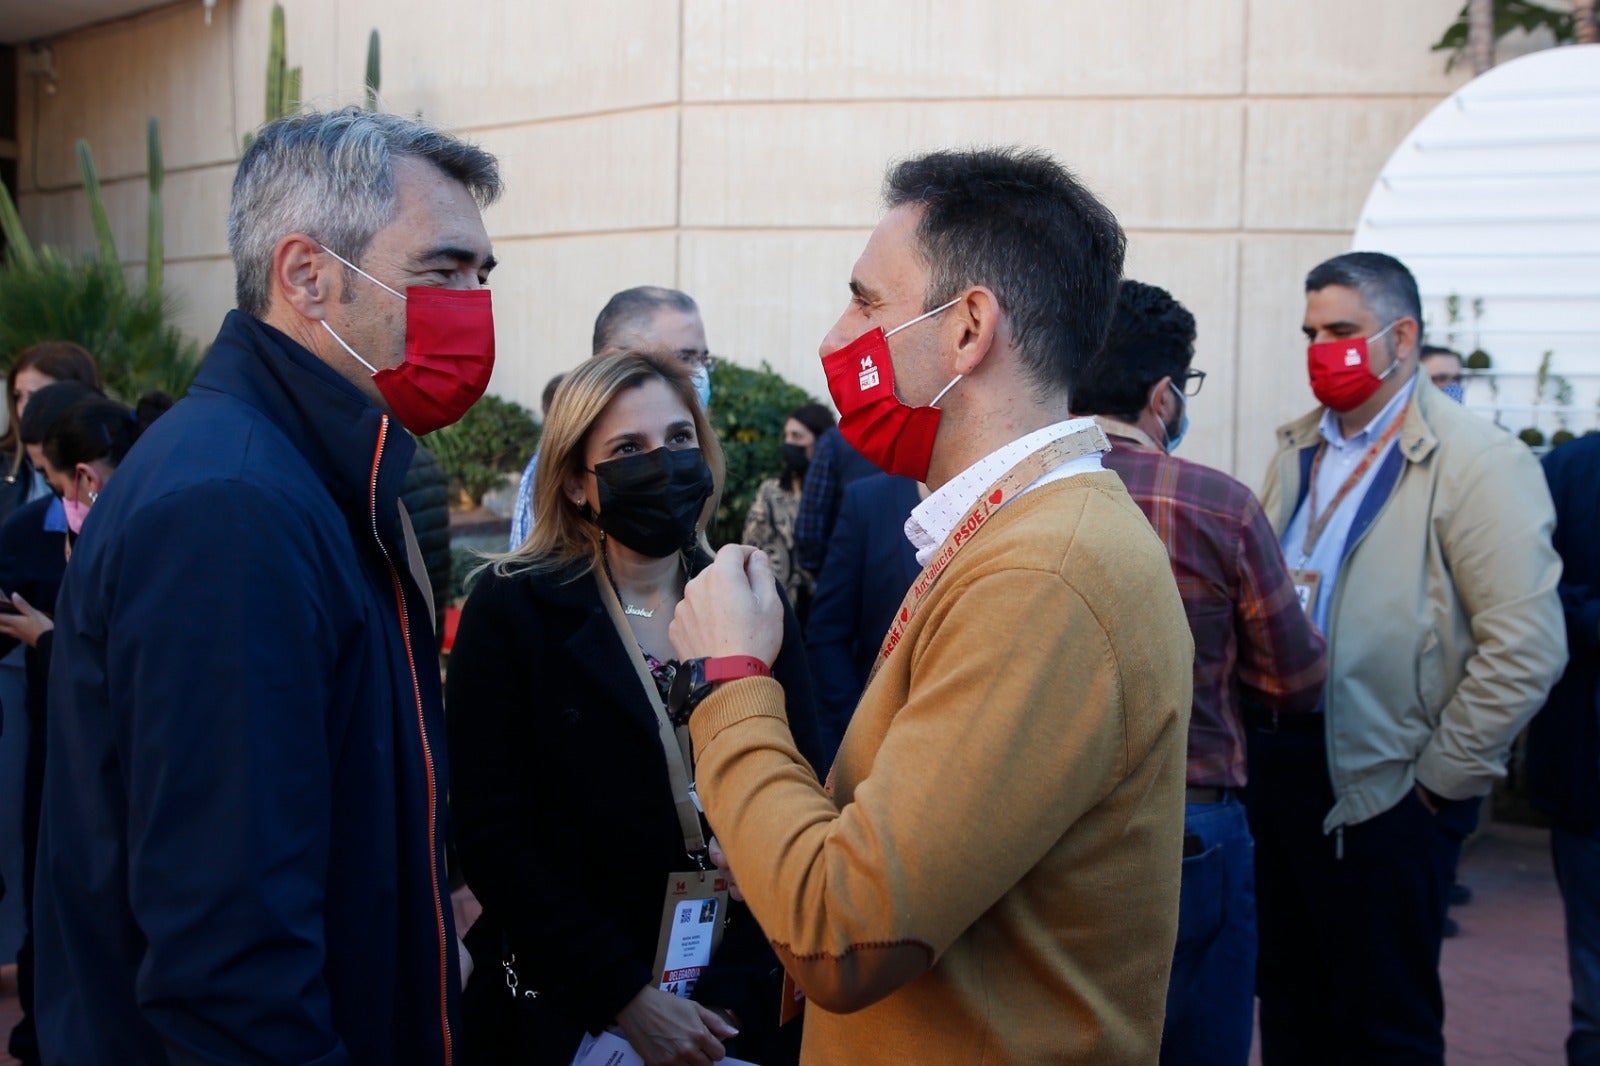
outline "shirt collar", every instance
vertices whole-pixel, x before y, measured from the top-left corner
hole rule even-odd
[[[1339,423],[1337,414],[1331,409],[1325,409],[1319,425],[1319,433],[1333,448],[1341,450],[1364,449],[1385,430],[1410,398],[1415,389],[1416,375],[1413,375],[1406,383],[1362,430],[1352,437],[1345,438]]]
[[[904,525],[905,534],[917,551],[920,563],[942,543],[966,512],[991,485],[1030,454],[1059,437],[1094,425],[1093,419],[1080,417],[1059,422],[1028,434],[1003,446],[971,465],[915,507]],[[1063,465],[1059,470],[1070,473],[1102,469],[1099,453],[1094,453]],[[1031,488],[1053,477],[1047,474],[1027,488]]]

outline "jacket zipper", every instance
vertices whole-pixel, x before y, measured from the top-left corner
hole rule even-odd
[[[439,1006],[445,1065],[453,1063],[453,1044],[448,1015],[448,948],[440,888],[435,867],[437,795],[433,756],[426,729],[424,709],[413,651],[410,640],[408,614],[402,584],[393,561],[379,534],[376,511],[376,489],[380,465],[389,426],[389,416],[382,415],[369,486],[369,509],[372,533],[391,575],[402,631],[402,635],[414,696],[419,734],[425,764],[428,804],[427,814],[429,879],[433,895],[439,951]]]

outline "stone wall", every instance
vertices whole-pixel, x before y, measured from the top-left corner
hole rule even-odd
[[[502,265],[494,277],[501,360],[492,388],[533,407],[546,377],[586,356],[594,314],[612,291],[638,283],[675,284],[701,301],[713,350],[746,364],[764,361],[819,395],[826,394],[815,347],[844,305],[849,270],[878,214],[878,188],[886,161],[934,146],[1021,142],[1044,146],[1074,167],[1116,210],[1130,233],[1129,275],[1168,287],[1195,312],[1201,331],[1195,365],[1209,372],[1184,454],[1259,480],[1274,424],[1309,406],[1299,326],[1302,275],[1320,259],[1346,249],[1367,189],[1390,153],[1425,112],[1466,79],[1427,48],[1459,9],[1459,0],[1347,0],[1335,5],[1289,0],[1127,0],[1114,4],[1059,0],[600,0],[582,4],[496,0],[456,8],[433,0],[286,0],[289,62],[303,66],[307,101],[325,105],[359,100],[368,30],[382,33],[384,106],[420,114],[500,154],[509,192],[487,219]],[[143,255],[144,117],[161,118],[167,171],[167,277],[182,295],[185,328],[205,340],[232,299],[223,220],[240,136],[260,121],[270,0],[222,0],[208,28],[195,0],[52,40],[58,86],[52,95],[22,78],[21,209],[35,239],[83,249],[93,244],[72,149],[79,136],[93,143],[123,254]]]

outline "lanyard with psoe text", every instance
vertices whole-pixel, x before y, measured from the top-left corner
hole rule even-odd
[[[1100,426],[1092,425],[1071,432],[1049,442],[1012,467],[982,494],[976,503],[956,524],[909,589],[881,646],[867,683],[872,679],[898,646],[938,579],[946,570],[960,549],[967,544],[992,515],[1044,475],[1070,461],[1110,450],[1110,444]]]
[[[1380,436],[1374,441],[1358,464],[1348,476],[1326,508],[1319,510],[1317,499],[1320,467],[1328,446],[1325,440],[1319,447],[1311,465],[1308,501],[1308,522],[1302,546],[1302,565],[1309,558],[1327,525],[1347,496],[1360,482],[1377,458],[1399,434],[1409,407],[1409,400]]]

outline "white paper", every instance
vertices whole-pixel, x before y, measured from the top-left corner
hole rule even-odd
[[[595,1038],[584,1055],[580,1045],[580,1057],[575,1061],[574,1066],[644,1066],[644,1060],[621,1035],[608,1031]],[[721,1066],[755,1066],[745,1060],[730,1058],[721,1059]]]

